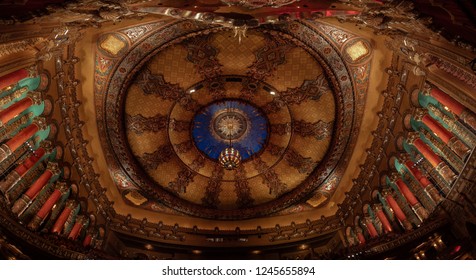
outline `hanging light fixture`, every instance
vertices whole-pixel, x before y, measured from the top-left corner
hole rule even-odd
[[[226,169],[228,170],[232,170],[238,167],[241,162],[241,156],[238,150],[231,146],[226,148],[220,153],[219,160],[220,164]]]
[[[231,122],[227,124],[227,133],[229,137],[229,146],[223,150],[221,152],[219,156],[219,161],[222,166],[223,167],[228,170],[232,170],[238,167],[241,162],[241,156],[238,150],[232,147],[232,132],[235,124]],[[229,113],[231,109],[228,104],[228,108],[227,109]]]

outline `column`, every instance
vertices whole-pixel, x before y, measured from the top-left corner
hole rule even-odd
[[[402,193],[414,212],[420,220],[421,221],[423,221],[428,218],[428,213],[426,210],[417,199],[406,184],[402,179],[398,178],[399,179],[394,180],[394,182],[397,186],[401,193]]]
[[[29,77],[29,71],[25,69],[22,69],[15,71],[4,76],[0,77],[0,90],[4,90],[8,87],[11,87],[23,79]]]
[[[443,123],[457,136],[471,148],[476,147],[476,139],[474,135],[470,131],[470,130],[465,127],[460,123],[451,117],[448,116],[435,106],[431,104],[428,104],[427,108],[429,112],[430,112],[435,116],[441,119],[442,123]]]
[[[383,226],[383,228],[386,233],[389,233],[393,231],[391,226],[390,222],[383,211],[382,206],[383,205],[377,204],[376,203],[373,207],[373,209],[376,214],[376,215],[381,222]]]
[[[55,233],[60,234],[66,222],[75,208],[77,207],[77,202],[73,200],[68,200],[66,203],[65,207],[60,215],[55,222],[51,230],[52,233]]]
[[[85,237],[83,241],[83,246],[85,247],[89,247],[93,241],[93,234],[92,230],[88,230]]]
[[[86,217],[82,215],[78,215],[76,219],[76,221],[69,235],[68,234],[68,239],[76,240],[80,234],[82,229],[87,225],[88,221]]]
[[[410,133],[408,139],[409,141],[420,153],[435,169],[448,184],[452,183],[456,177],[454,173],[443,161],[440,157],[433,152],[431,148],[426,145],[420,137],[418,133]]]
[[[45,155],[47,149],[40,147],[39,149],[33,152],[31,156],[26,159],[21,163],[12,171],[10,172],[4,180],[0,182],[0,191],[4,194],[10,190],[22,177],[24,175]]]
[[[367,230],[372,238],[374,238],[378,237],[378,233],[375,227],[371,218],[369,217],[365,217],[364,219],[365,225],[367,229]]]
[[[473,131],[476,131],[476,117],[474,113],[447,94],[439,89],[428,84],[425,84],[426,88],[424,93],[431,96],[437,100],[441,104],[445,107],[445,109],[452,112],[458,116],[461,120],[473,129]]]
[[[60,170],[57,163],[49,162],[45,171],[30,187],[14,204],[11,211],[19,216],[25,211],[28,206],[38,194],[41,190],[49,181],[52,177],[59,174]]]
[[[383,195],[389,206],[393,211],[395,215],[401,224],[406,230],[410,230],[413,228],[411,224],[408,220],[402,209],[400,207],[397,202],[392,195],[390,191],[384,191]]]
[[[44,118],[38,118],[35,122],[31,124],[27,127],[23,129],[17,134],[12,138],[5,143],[0,146],[0,162],[4,161],[9,156],[19,147],[23,144],[29,139],[37,132],[46,128],[46,123]]]
[[[470,153],[470,149],[464,144],[454,135],[449,131],[442,126],[439,122],[434,119],[428,114],[425,113],[421,110],[417,110],[415,115],[416,119],[420,121],[426,125],[433,133],[435,135],[455,153],[459,157],[464,160],[469,153]]]
[[[356,234],[359,241],[360,246],[361,245],[365,245],[366,243],[366,241],[361,228],[357,226],[356,225],[355,230]]]
[[[7,139],[8,137],[17,133],[20,127],[22,127],[31,120],[32,120],[34,116],[34,112],[31,111],[25,114],[24,114],[20,117],[19,117],[15,120],[8,123],[4,128],[0,128],[0,143]]]
[[[33,218],[28,225],[28,228],[34,231],[36,231],[42,224],[52,209],[54,205],[58,202],[62,195],[66,194],[69,188],[66,183],[62,182],[63,183],[57,183],[53,192],[48,198]]]
[[[25,98],[15,103],[9,107],[4,110],[0,112],[0,127],[5,125],[10,121],[34,104],[38,104],[37,105],[41,103],[41,93],[37,92],[32,92]]]
[[[18,99],[22,96],[27,92],[29,91],[29,88],[25,86],[14,91],[14,92],[7,95],[1,98],[0,99],[0,108],[2,108],[11,102],[16,99]]]
[[[430,182],[428,178],[423,175],[422,173],[416,166],[412,161],[408,160],[406,162],[405,160],[405,165],[410,172],[419,183],[422,188],[423,188],[436,204],[443,200],[443,199],[434,185]]]

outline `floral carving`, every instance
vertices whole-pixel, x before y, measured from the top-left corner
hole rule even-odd
[[[204,197],[202,199],[202,204],[209,207],[213,208],[217,208],[217,206],[220,202],[219,197],[221,190],[222,179],[224,174],[224,170],[222,166],[218,164],[216,164],[214,169],[212,173],[211,179],[210,179],[206,188]]]
[[[186,191],[186,187],[191,183],[189,182],[193,182],[193,179],[196,174],[196,173],[189,169],[185,167],[183,167],[179,172],[177,178],[173,181],[168,184],[168,188],[174,192],[177,193],[185,193]]]
[[[276,156],[281,156],[285,151],[285,147],[278,146],[272,143],[269,143],[268,146],[268,151],[269,151],[271,155]]]
[[[159,165],[168,161],[171,159],[174,153],[172,146],[168,144],[167,144],[163,146],[162,146],[154,152],[152,153],[146,153],[140,157],[138,157],[139,162],[141,163],[144,168],[148,170],[152,170],[156,169]]]
[[[292,149],[291,149],[287,151],[285,155],[285,159],[290,166],[296,168],[299,172],[300,173],[310,173],[313,169],[315,165],[315,163],[312,159],[308,157],[308,158],[304,157],[294,150]]]
[[[267,77],[272,75],[272,73],[278,65],[284,64],[286,61],[285,56],[287,51],[294,47],[288,40],[285,40],[276,36],[269,36],[265,38],[267,42],[264,47],[260,48],[256,53],[256,58],[255,62],[251,65],[249,70],[247,74],[254,79],[258,80],[262,80]]]
[[[196,67],[199,74],[205,79],[210,79],[217,76],[221,74],[221,65],[217,59],[218,50],[210,44],[210,36],[205,37],[195,37],[188,40],[186,46],[188,50],[187,60],[193,63]]]
[[[270,194],[271,194],[277,197],[284,193],[286,191],[287,185],[280,180],[276,172],[269,168],[269,167],[262,159],[258,157],[253,160],[253,164],[256,170],[260,173],[263,180],[263,183],[267,184],[269,189]]]
[[[254,200],[252,197],[250,188],[247,179],[246,181],[245,171],[242,165],[240,165],[235,171],[235,192],[237,196],[237,199],[236,204],[241,208],[250,206],[253,204]]]
[[[193,142],[191,140],[187,140],[187,141],[177,144],[174,145],[174,147],[177,153],[180,154],[186,153],[192,149],[193,147]]]
[[[167,123],[167,116],[163,116],[159,114],[152,117],[145,117],[140,114],[135,116],[126,115],[126,128],[133,131],[138,134],[141,134],[147,131],[157,132],[165,128]]]
[[[318,140],[322,140],[331,136],[332,129],[333,125],[333,122],[325,122],[321,120],[317,121],[319,122],[311,123],[300,120],[294,122],[293,131],[303,137],[313,137]]]
[[[331,90],[326,80],[324,75],[320,75],[319,77],[314,80],[305,80],[300,87],[296,88],[289,89],[283,92],[278,93],[274,99],[269,103],[264,106],[264,111],[267,113],[274,113],[278,112],[281,108],[287,105],[298,105],[305,101],[309,99],[316,101],[319,100],[322,95]]]
[[[190,126],[190,123],[186,121],[177,120],[175,119],[171,119],[169,124],[169,128],[174,131],[179,132],[181,132],[189,130]]]
[[[150,69],[144,68],[138,75],[136,79],[137,84],[143,91],[145,95],[156,95],[161,97],[162,99],[167,100],[175,101],[179,99],[185,95],[184,90],[175,84],[171,84],[165,81],[163,75],[158,75],[152,74]]]

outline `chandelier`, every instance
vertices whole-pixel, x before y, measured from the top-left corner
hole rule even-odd
[[[223,126],[224,131],[229,137],[229,146],[223,150],[221,152],[219,156],[219,161],[222,166],[223,167],[228,170],[232,170],[238,167],[241,162],[241,155],[237,149],[233,148],[232,143],[232,136],[238,128],[237,126],[239,125],[234,118],[227,118]],[[231,109],[230,107],[227,108],[228,114]]]
[[[223,150],[222,151],[219,156],[219,161],[222,166],[223,167],[228,170],[232,170],[238,167],[241,162],[241,156],[238,150],[231,146],[229,147],[228,147]]]

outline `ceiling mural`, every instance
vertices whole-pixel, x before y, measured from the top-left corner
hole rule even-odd
[[[229,29],[186,21],[162,22],[163,27],[144,25],[101,35],[97,45],[95,78],[96,82],[95,95],[98,114],[98,127],[112,176],[128,204],[165,213],[184,214],[207,218],[226,219],[240,219],[305,211],[325,205],[337,187],[355,142],[352,136],[358,132],[367,89],[371,47],[367,41],[348,32],[312,22],[294,22],[287,25],[261,27],[251,30],[239,41]],[[241,162],[234,170],[228,170],[219,164],[220,152],[230,146],[239,151]],[[120,59],[116,54],[124,54]]]

